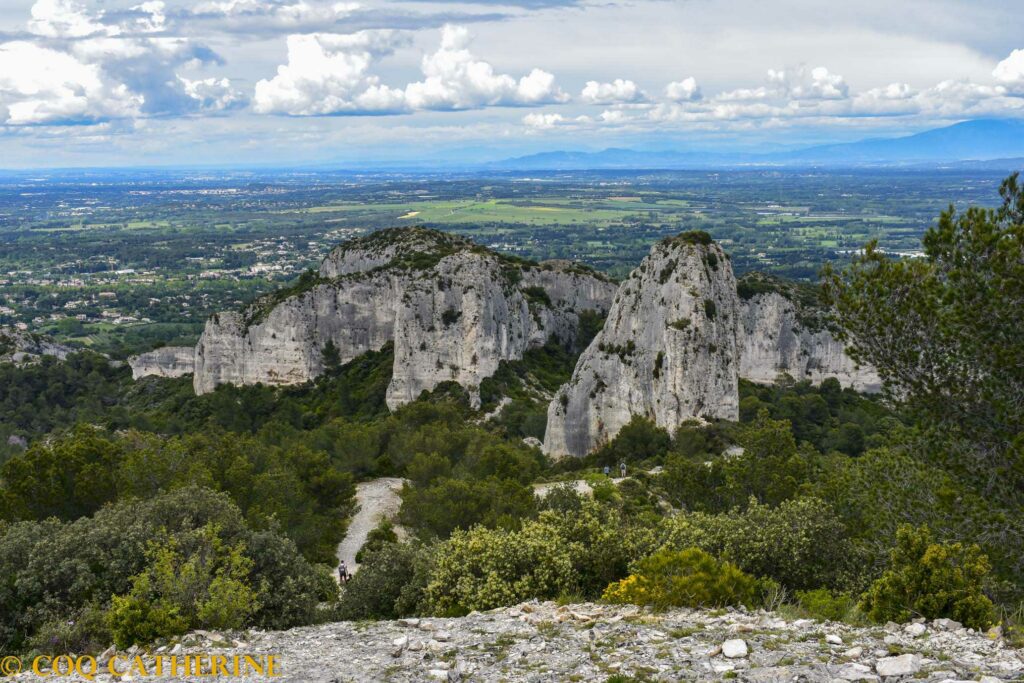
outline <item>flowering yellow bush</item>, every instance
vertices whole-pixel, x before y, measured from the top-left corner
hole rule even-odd
[[[637,562],[634,573],[622,580],[608,585],[601,598],[609,603],[648,605],[661,609],[675,606],[704,607],[716,607],[741,604],[754,607],[759,601],[759,582],[728,562],[720,562],[707,553],[697,548],[691,548],[681,551],[661,550]]]

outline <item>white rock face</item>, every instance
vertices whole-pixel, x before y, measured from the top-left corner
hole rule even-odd
[[[42,335],[27,332],[4,326],[0,328],[0,362],[27,363],[37,361],[43,356],[52,356],[63,361],[69,354],[76,352],[73,348],[59,344],[50,338]]]
[[[857,365],[845,352],[845,345],[825,330],[811,331],[798,320],[796,304],[777,292],[766,292],[741,302],[740,362],[739,367],[740,377],[759,383],[773,383],[782,375],[788,375],[797,380],[809,380],[816,385],[828,377],[836,377],[842,386],[866,392],[880,392],[881,381],[876,371],[870,367]]]
[[[697,418],[738,419],[738,347],[737,340],[739,303],[730,262],[718,245],[692,243],[681,236],[658,243],[640,265],[619,288],[604,327],[582,355],[568,384],[564,385],[549,407],[544,451],[553,456],[581,456],[613,438],[635,414],[645,417],[671,432],[686,420]]]
[[[195,347],[163,347],[158,349],[129,358],[128,362],[132,370],[133,379],[139,379],[146,376],[156,376],[174,378],[193,373],[195,364]]]
[[[525,350],[545,344],[553,335],[568,343],[577,334],[580,310],[607,311],[616,286],[603,277],[563,264],[530,265],[508,259],[455,236],[422,229],[400,229],[379,232],[336,248],[322,263],[319,283],[279,302],[259,302],[244,313],[222,313],[210,319],[196,348],[194,385],[197,393],[210,392],[220,383],[285,385],[305,382],[324,372],[323,349],[332,340],[343,363],[393,340],[395,360],[386,402],[393,409],[450,380],[466,388],[474,402],[478,402],[480,381],[494,373],[501,361],[519,359]]]

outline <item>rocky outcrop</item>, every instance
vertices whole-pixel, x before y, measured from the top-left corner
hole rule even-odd
[[[76,349],[60,344],[46,336],[6,327],[0,327],[0,362],[25,363],[36,361],[43,356],[51,356],[61,360],[77,350]]]
[[[786,375],[797,381],[808,380],[816,385],[828,377],[835,377],[842,386],[865,392],[881,391],[881,380],[874,368],[856,363],[846,352],[846,346],[833,336],[828,329],[825,310],[818,301],[815,286],[783,280],[768,274],[755,272],[746,275],[737,283],[741,300],[740,363],[740,377],[754,382],[771,383]]]
[[[582,456],[614,437],[637,414],[672,432],[684,421],[696,418],[738,419],[738,348],[737,339],[739,308],[736,284],[727,255],[703,233],[686,233],[660,242],[620,287],[602,330],[580,357],[570,381],[562,387],[549,407],[545,451],[552,456]]]
[[[194,385],[198,394],[210,391],[221,383],[282,385],[305,382],[323,373],[325,348],[332,343],[342,363],[394,340],[394,371],[387,393],[388,406],[395,408],[450,380],[468,389],[472,400],[477,401],[480,381],[494,373],[501,361],[521,358],[526,349],[541,345],[554,336],[569,343],[576,336],[581,310],[607,311],[616,286],[603,277],[575,266],[559,263],[537,264],[502,256],[459,237],[425,229],[413,228],[381,231],[338,247],[323,261],[318,276],[305,278],[293,289],[262,299],[240,313],[220,313],[209,320],[196,348]]]
[[[194,347],[163,347],[128,358],[128,363],[131,367],[133,379],[139,379],[146,376],[154,376],[172,378],[182,377],[193,373],[195,363],[194,359],[195,353]]]
[[[741,320],[742,326],[739,373],[742,378],[761,383],[773,383],[781,376],[789,376],[796,380],[809,380],[816,385],[828,377],[835,377],[843,386],[866,392],[878,392],[881,388],[881,380],[874,368],[857,364],[846,352],[846,346],[825,329],[815,329],[804,324],[798,319],[797,304],[779,293],[771,292],[757,295],[743,302]]]
[[[147,681],[210,681],[210,652],[222,655],[230,672],[234,662],[249,660],[264,667],[270,654],[274,657],[276,679],[284,683],[343,681],[402,683],[445,681],[501,682],[642,680],[659,681],[720,681],[832,683],[842,681],[918,681],[930,683],[1019,681],[1024,674],[1024,655],[1001,638],[991,638],[944,619],[920,624],[856,627],[837,622],[785,618],[778,613],[740,609],[714,610],[673,609],[654,611],[634,606],[585,603],[563,605],[535,601],[455,618],[428,618],[332,623],[280,631],[255,630],[245,633],[192,632],[154,650],[118,652],[112,648],[99,657],[99,672],[89,681],[113,681],[104,660],[117,654],[124,669],[137,653]],[[181,659],[201,657],[202,675],[175,676],[168,665],[171,654]],[[40,676],[28,670],[10,679],[17,682],[38,681]],[[60,680],[76,683],[87,679],[73,671]],[[157,673],[157,658],[162,658],[163,673]]]

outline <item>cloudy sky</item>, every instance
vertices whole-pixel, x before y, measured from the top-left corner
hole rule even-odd
[[[909,133],[974,118],[1024,118],[1024,14],[1011,3],[993,0],[860,0],[854,4],[805,0],[522,0],[449,2],[432,0],[63,0],[0,0],[0,167],[189,164],[420,162],[494,159],[552,149],[602,149],[613,145],[650,149],[765,149]]]

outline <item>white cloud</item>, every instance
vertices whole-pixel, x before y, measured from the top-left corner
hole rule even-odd
[[[380,58],[391,53],[404,39],[394,31],[366,31],[348,35],[328,34],[294,35],[288,37],[288,63],[279,67],[277,77],[257,83],[254,103],[256,112],[302,116],[350,114],[397,113],[419,110],[461,110],[492,106],[522,106],[565,102],[568,98],[557,86],[553,75],[537,68],[517,80],[512,76],[496,73],[489,63],[476,59],[468,49],[469,35],[464,27],[444,26],[440,48],[422,59],[424,79],[399,88],[383,85],[370,69]]]
[[[641,102],[646,100],[646,94],[631,80],[618,78],[611,82],[588,81],[581,93],[581,99],[588,104],[601,104],[605,105],[612,104]]]
[[[84,63],[69,54],[22,41],[0,44],[0,105],[6,112],[4,123],[8,125],[29,125],[90,122],[137,115],[143,103],[143,98],[130,92],[125,85],[109,81],[98,66]]]
[[[474,57],[469,49],[470,35],[466,27],[447,25],[442,30],[441,44],[438,51],[423,58],[422,65],[424,80],[409,84],[405,90],[406,100],[412,109],[452,110],[469,109],[487,106],[520,106],[564,102],[569,98],[558,88],[552,74],[536,68],[518,80],[509,75],[495,73],[491,65]]]
[[[189,12],[188,18],[212,21],[220,28],[230,31],[252,31],[256,32],[283,31],[294,32],[321,29],[329,30],[361,8],[359,2],[344,2],[313,0],[214,0],[197,3]]]
[[[550,129],[561,123],[565,122],[567,119],[560,114],[554,113],[541,113],[534,112],[525,115],[522,120],[525,125],[531,128],[542,129]]]
[[[74,0],[37,0],[31,9],[31,19],[28,23],[29,30],[38,35],[53,38],[78,38],[95,35],[114,35],[120,32],[118,28],[102,24],[80,4]]]
[[[992,75],[998,81],[1011,90],[1013,94],[1024,96],[1024,49],[1016,49],[1005,59],[999,62],[993,71]]]
[[[200,112],[221,112],[239,108],[246,104],[246,98],[240,92],[233,88],[229,79],[225,78],[218,79],[213,77],[204,79],[192,80],[179,76],[178,79],[186,95],[197,101]]]
[[[850,89],[841,75],[831,73],[826,67],[821,66],[808,70],[804,67],[779,71],[768,69],[768,82],[793,99],[800,100],[833,99],[843,99],[847,97]]]
[[[700,100],[702,96],[700,88],[695,78],[691,76],[679,81],[669,83],[665,88],[665,97],[671,101],[678,102],[684,102]]]
[[[288,63],[279,67],[275,78],[257,82],[253,101],[256,112],[302,116],[352,113],[379,113],[405,111],[406,106],[404,92],[380,85],[378,78],[370,73],[370,68],[379,58],[392,52],[403,40],[393,31],[363,31],[349,35],[327,34],[292,35],[287,38]]]

